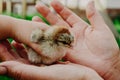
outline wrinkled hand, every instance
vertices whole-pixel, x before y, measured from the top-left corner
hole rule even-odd
[[[91,25],[88,24],[76,15],[71,11],[65,7],[60,3],[56,0],[54,0],[51,5],[58,14],[55,14],[51,11],[50,11],[48,7],[40,3],[36,5],[36,9],[49,21],[51,25],[58,25],[65,26],[69,27],[69,28],[73,34],[75,39],[73,49],[69,51],[65,58],[70,61],[74,63],[75,63],[87,66],[92,68],[96,70],[100,75],[104,77],[104,76],[113,66],[118,61],[119,57],[119,48],[114,37],[112,33],[98,12],[95,8],[94,3],[93,1],[89,2],[89,3],[86,9],[86,13],[87,17],[89,20],[91,24]]]
[[[89,68],[75,64],[70,63],[68,64],[58,64],[49,66],[39,67],[31,65],[29,63],[27,60],[26,50],[25,49],[21,44],[14,42],[12,44],[16,50],[18,52],[15,52],[12,48],[10,44],[6,39],[5,41],[1,41],[0,46],[0,57],[1,61],[6,61],[1,63],[0,64],[0,75],[4,75],[2,74],[8,75],[14,78],[14,79],[25,80],[74,80],[72,79],[76,80],[80,80],[84,79],[85,80],[103,80],[95,71]]]

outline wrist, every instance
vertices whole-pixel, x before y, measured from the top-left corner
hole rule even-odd
[[[13,25],[12,27],[13,21],[12,23],[13,20],[14,19],[8,16],[0,15],[0,39],[7,39],[5,38],[11,37],[12,33]]]
[[[42,23],[34,22],[20,19],[13,19],[12,30],[11,34],[12,33],[11,37],[16,40],[25,44],[30,45],[31,44],[30,37],[31,34],[33,30],[40,28],[40,29],[45,30],[47,26],[46,24]]]
[[[10,37],[19,42],[21,42],[27,44],[29,43],[26,43],[30,41],[29,40],[30,34],[33,29],[33,25],[30,25],[32,24],[28,21],[20,19],[15,19],[14,17],[13,21],[11,33],[11,36]]]
[[[116,61],[113,65],[107,72],[104,76],[103,76],[105,80],[120,80],[120,54],[117,60],[116,58]]]

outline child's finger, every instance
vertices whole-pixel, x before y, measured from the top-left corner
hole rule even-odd
[[[37,16],[34,16],[32,19],[32,21],[39,22],[43,22],[42,19]]]
[[[7,40],[3,40],[2,39],[1,44],[6,45],[6,47],[8,50],[12,49],[12,48],[8,40],[6,39]]]
[[[13,46],[15,46],[13,47],[17,50],[16,51],[21,58],[28,59],[27,54],[27,52],[24,46],[21,44],[14,41],[10,44]]]
[[[10,55],[11,53],[11,57],[12,56],[16,59],[22,58],[15,52],[15,51],[11,45],[8,41],[9,40],[4,40],[6,41],[2,41],[1,45],[2,43],[6,48],[9,53]]]
[[[42,52],[40,48],[40,45],[39,45],[35,43],[31,44],[30,45],[34,51],[35,51],[40,55],[41,55],[41,51]]]
[[[15,60],[16,59],[9,51],[13,48],[9,48],[11,47],[9,43],[8,45],[9,42],[5,40],[6,41],[1,41],[0,44],[0,60],[2,61]]]

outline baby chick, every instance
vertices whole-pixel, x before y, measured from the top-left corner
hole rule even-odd
[[[30,48],[28,51],[28,56],[29,60],[33,63],[39,63],[48,64],[52,64],[52,63],[57,61],[61,59],[65,56],[67,48],[68,48],[72,47],[72,43],[74,40],[74,39],[69,30],[65,27],[64,27],[55,26],[51,27],[48,29],[44,31],[43,31],[39,29],[33,30],[32,34],[31,35],[31,39],[30,39],[31,41],[36,43],[39,44],[39,47],[41,51],[42,51],[40,55],[36,53],[33,49]]]

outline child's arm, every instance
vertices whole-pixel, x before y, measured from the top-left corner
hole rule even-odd
[[[37,47],[35,43],[33,43],[30,41],[30,37],[31,33],[34,29],[39,28],[44,30],[44,29],[48,28],[48,25],[45,24],[41,22],[42,23],[38,22],[40,23],[36,22],[28,21],[20,19],[18,19],[7,16],[0,15],[0,39],[4,39],[10,37],[11,37],[18,41],[28,45],[32,47],[33,49],[37,49],[35,48]]]
[[[14,19],[10,17],[6,16],[0,15],[0,39],[2,39],[12,36],[11,31],[12,33],[12,27],[13,29],[12,24]]]

